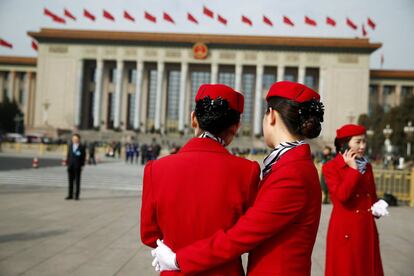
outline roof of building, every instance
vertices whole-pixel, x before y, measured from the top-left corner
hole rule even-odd
[[[29,35],[40,42],[69,43],[78,43],[82,42],[114,44],[148,44],[165,46],[174,45],[191,45],[198,42],[204,43],[211,47],[224,48],[232,48],[237,47],[279,49],[281,48],[291,50],[302,50],[304,49],[318,51],[342,51],[365,52],[370,53],[381,47],[382,43],[372,43],[366,38],[331,38],[297,37],[253,36],[205,34],[165,33],[139,32],[111,31],[85,30],[54,29],[44,28],[37,32],[28,32]]]
[[[37,62],[37,58],[33,57],[26,57],[8,56],[0,56],[0,64],[7,65],[15,65],[32,66],[36,66]]]
[[[373,79],[414,79],[414,71],[410,70],[370,70],[370,78]]]

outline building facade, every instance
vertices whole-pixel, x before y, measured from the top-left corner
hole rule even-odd
[[[34,130],[55,129],[78,130],[108,137],[112,134],[159,133],[167,135],[190,134],[190,114],[194,106],[195,94],[202,83],[224,83],[243,93],[245,97],[245,112],[242,117],[240,136],[255,139],[262,134],[262,116],[266,107],[264,98],[270,85],[276,81],[289,80],[306,84],[319,92],[326,108],[325,119],[320,142],[332,141],[337,127],[343,124],[356,121],[360,114],[368,113],[373,101],[375,86],[384,81],[394,81],[369,68],[370,54],[382,45],[365,39],[345,39],[247,36],[119,32],[42,29],[38,32],[28,32],[39,44],[37,64],[33,69],[32,78],[36,83],[36,96],[32,99],[33,107],[28,114],[27,125]],[[410,77],[402,80],[401,92],[410,88]],[[0,82],[10,78],[5,67],[1,67]]]
[[[36,79],[36,65],[37,61],[36,58],[16,57],[0,57],[0,101],[4,101],[7,97],[10,100],[14,100],[19,105],[21,110],[24,114],[24,118],[23,118],[25,126],[30,128],[34,126]]]

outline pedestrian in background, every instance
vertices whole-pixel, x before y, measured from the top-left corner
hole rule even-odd
[[[79,134],[76,133],[72,135],[71,142],[69,145],[67,153],[67,167],[69,184],[68,191],[68,196],[64,199],[68,200],[72,199],[79,200],[80,193],[81,171],[85,164],[86,153],[85,152],[85,147],[81,143],[81,139]],[[74,181],[76,185],[74,192]]]

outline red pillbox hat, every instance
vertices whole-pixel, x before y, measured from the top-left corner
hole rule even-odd
[[[237,112],[243,113],[244,107],[244,96],[230,87],[222,84],[204,84],[200,86],[200,87],[196,95],[195,100],[196,102],[208,96],[214,100],[220,97],[221,98],[227,100],[229,103],[229,107],[234,110],[239,111]]]
[[[364,135],[366,132],[366,128],[360,125],[351,124],[347,124],[336,130],[336,138],[338,139],[360,135]]]
[[[274,96],[285,98],[293,101],[298,103],[302,103],[313,99],[320,100],[320,95],[312,89],[302,84],[288,81],[281,81],[273,84],[270,88],[267,94],[266,98],[267,102],[271,97],[276,97]]]

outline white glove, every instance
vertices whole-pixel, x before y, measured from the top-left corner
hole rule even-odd
[[[374,203],[373,206],[371,208],[372,214],[377,217],[388,216],[389,214],[388,209],[387,211],[388,204],[387,202],[381,199]]]
[[[179,270],[179,269],[176,263],[176,254],[167,246],[161,241],[157,239],[157,245],[158,247],[156,249],[152,250],[152,254],[154,258],[152,264],[155,268],[155,271],[168,271]]]

